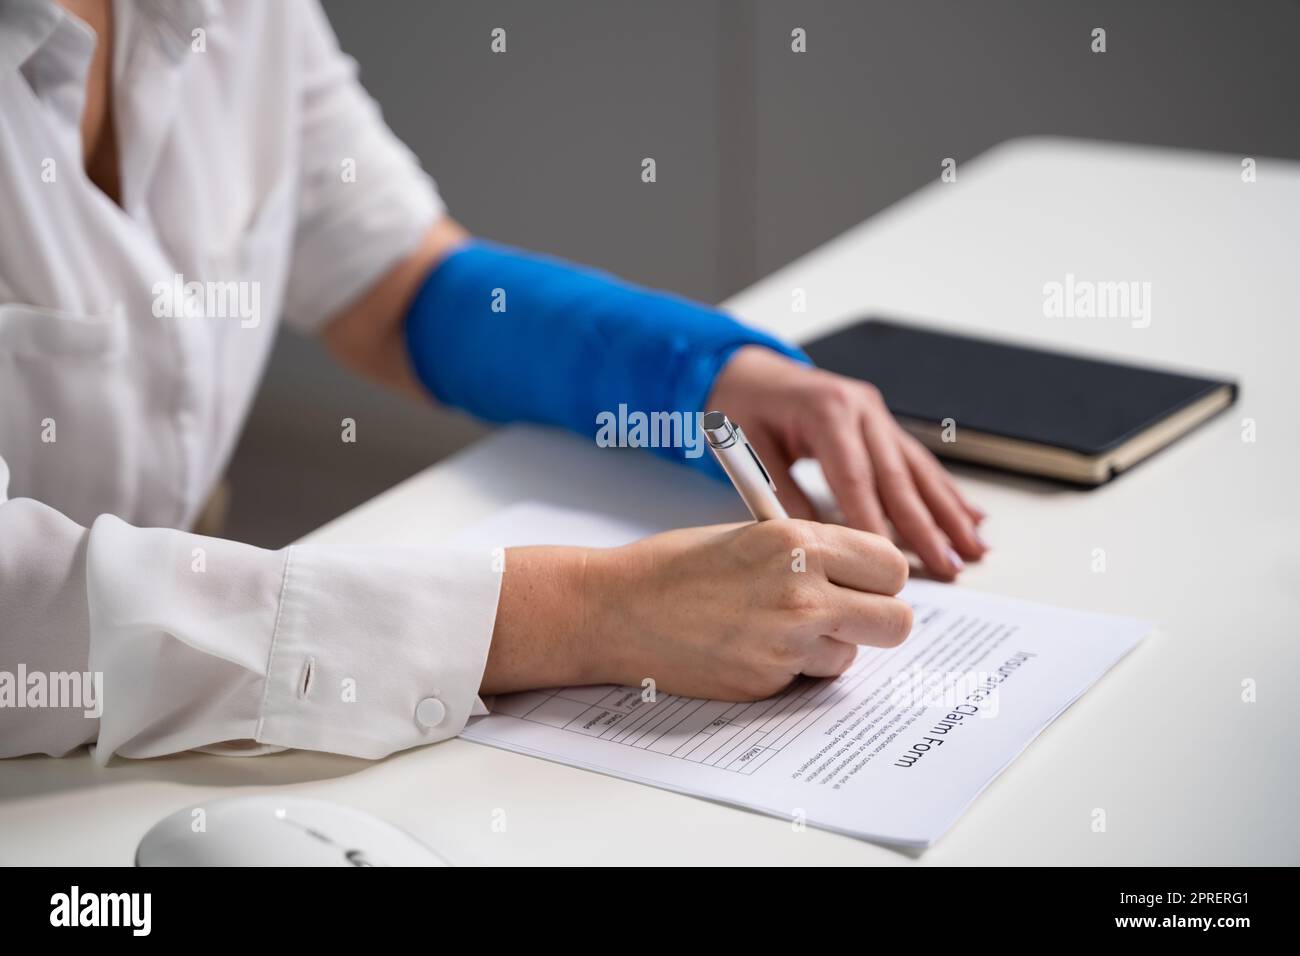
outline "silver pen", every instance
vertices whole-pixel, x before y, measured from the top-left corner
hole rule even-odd
[[[721,411],[711,411],[704,415],[701,423],[708,443],[712,451],[756,521],[783,519],[788,517],[777,496],[775,485],[765,467],[740,428],[732,423]]]

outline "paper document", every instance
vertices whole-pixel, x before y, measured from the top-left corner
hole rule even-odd
[[[775,697],[747,704],[685,698],[644,687],[585,686],[498,696],[489,716],[470,719],[463,738],[742,807],[879,842],[926,847],[944,833],[985,786],[1058,715],[1135,645],[1151,627],[1140,621],[1031,604],[931,582],[912,581],[901,595],[914,607],[914,631],[902,646],[888,650],[861,648],[851,669],[834,680],[801,678]],[[659,529],[638,527],[608,517],[527,502],[510,507],[461,535],[453,544],[477,549],[547,543],[607,546],[622,544]]]

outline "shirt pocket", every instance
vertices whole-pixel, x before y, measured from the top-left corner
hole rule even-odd
[[[57,357],[87,361],[111,361],[121,357],[125,349],[125,325],[122,312],[114,310],[95,317],[36,306],[4,302],[0,307],[0,355],[36,360]]]
[[[0,449],[10,468],[10,497],[28,496],[42,501],[84,524],[106,510],[120,513],[136,486],[133,474],[140,445],[140,402],[127,367],[127,324],[121,309],[92,316],[19,303],[0,303]]]

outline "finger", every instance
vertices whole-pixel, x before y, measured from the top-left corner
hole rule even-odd
[[[908,545],[915,550],[931,573],[943,580],[951,580],[963,569],[964,563],[937,525],[914,484],[911,470],[903,456],[899,436],[901,432],[881,399],[872,399],[873,406],[864,420],[865,438],[875,467],[882,501],[889,516]]]
[[[826,601],[813,621],[818,624],[817,633],[844,643],[890,648],[900,645],[910,634],[912,625],[912,609],[907,603],[896,598],[841,588],[828,592]]]
[[[982,523],[987,517],[987,513],[980,507],[972,503],[945,469],[944,476],[947,484],[965,513],[969,516],[976,526]]]
[[[862,439],[856,418],[851,417],[809,437],[813,453],[820,463],[828,483],[850,526],[877,534],[888,535],[888,528],[878,495],[873,468]]]
[[[816,526],[816,546],[826,578],[837,586],[871,593],[892,595],[898,593],[907,581],[909,569],[906,558],[890,540],[882,536],[842,526],[824,524]]]
[[[947,475],[947,480],[950,486],[963,508],[970,516],[977,526],[987,518],[987,513],[980,507],[971,502],[950,475]]]
[[[817,517],[815,508],[794,480],[789,472],[794,460],[777,445],[765,436],[747,436],[776,487],[778,498],[790,517],[816,521]]]
[[[933,462],[941,471],[943,479],[957,500],[960,506],[977,525],[983,522],[987,517],[987,513],[981,508],[971,502],[949,472],[927,446],[913,435],[903,430],[904,441],[907,446],[918,454]]]
[[[986,549],[976,531],[973,519],[961,505],[945,477],[942,466],[929,453],[921,454],[912,444],[904,442],[902,446],[904,455],[912,471],[913,479],[925,503],[941,528],[947,535],[962,557],[973,560],[982,556]]]
[[[839,676],[851,666],[857,656],[857,646],[820,634],[810,645],[807,660],[800,671],[806,676],[821,678]]]

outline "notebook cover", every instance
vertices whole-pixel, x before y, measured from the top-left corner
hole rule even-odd
[[[894,415],[936,423],[951,417],[959,427],[1094,456],[1104,454],[1180,409],[1227,384],[1236,400],[1237,383],[1099,360],[920,328],[873,317],[803,346],[818,367],[871,382],[879,388]]]

